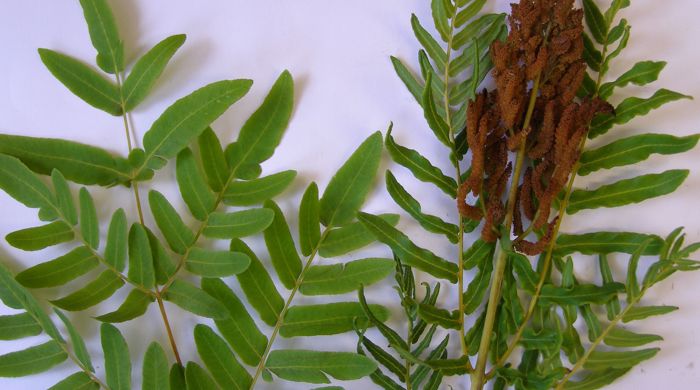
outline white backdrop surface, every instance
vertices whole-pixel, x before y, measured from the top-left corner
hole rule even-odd
[[[393,121],[396,140],[421,152],[448,169],[442,147],[431,136],[418,105],[395,75],[388,56],[395,55],[417,69],[418,43],[412,34],[409,19],[413,11],[427,27],[432,25],[428,0],[377,0],[341,1],[333,0],[257,1],[111,0],[126,49],[126,59],[129,64],[164,37],[181,32],[188,38],[158,83],[154,92],[132,115],[139,138],[170,103],[204,84],[222,79],[249,78],[256,82],[250,92],[213,125],[225,143],[233,139],[245,118],[257,107],[280,72],[288,68],[295,78],[296,106],[291,124],[277,153],[262,167],[267,173],[292,168],[300,172],[293,188],[278,199],[283,209],[294,210],[306,185],[313,179],[323,188],[338,167],[364,138]],[[84,104],[53,78],[40,61],[36,49],[45,46],[93,63],[94,55],[78,1],[5,0],[0,17],[0,133],[67,138],[125,154],[126,148],[121,120]],[[619,99],[629,94],[651,95],[656,88],[664,87],[700,97],[699,51],[700,25],[696,22],[700,7],[698,0],[637,0],[623,13],[633,26],[630,46],[614,64],[610,75],[618,75],[640,60],[665,60],[669,62],[658,83],[645,87],[632,87],[618,93]],[[642,363],[610,389],[698,388],[700,381],[700,302],[697,289],[700,273],[676,275],[651,292],[645,302],[681,306],[680,312],[634,324],[634,331],[659,333],[665,337],[656,359]],[[700,211],[696,203],[700,189],[700,171],[696,170],[700,148],[674,157],[654,156],[641,165],[577,181],[577,185],[593,187],[613,179],[673,168],[691,168],[689,179],[674,195],[619,209],[585,211],[565,220],[563,231],[577,233],[596,229],[629,230],[667,235],[675,226],[685,226],[689,242],[700,241]],[[592,143],[596,146],[622,134],[651,131],[685,135],[699,131],[700,100],[673,103]],[[144,318],[119,325],[129,344],[137,373],[147,344],[155,339],[168,349],[158,312],[153,305]],[[390,168],[423,204],[426,211],[450,220],[454,218],[453,202],[439,197],[431,188],[413,180],[408,173],[385,158],[379,171]],[[39,224],[35,213],[0,192],[0,235]],[[98,308],[70,316],[89,341],[88,346],[96,361],[101,361],[98,323],[89,318],[119,304],[125,293],[120,292]],[[167,306],[184,360],[198,360],[192,339],[192,328],[199,320],[171,305]],[[74,371],[70,363],[65,363],[47,373],[23,379],[0,379],[2,389],[45,389]],[[106,190],[93,188],[93,197],[105,207],[97,212],[103,221],[118,207],[124,207],[130,216],[136,211],[129,190],[122,188]],[[55,248],[30,254],[13,249],[3,240],[0,244],[0,257],[14,272],[58,255]],[[350,335],[281,341],[280,345],[305,346],[316,345],[323,349],[354,350],[355,336]],[[441,238],[422,233],[408,216],[399,225],[421,244],[445,256],[454,255]],[[173,167],[168,165],[146,188],[159,188],[185,213],[174,185]],[[372,212],[398,212],[379,180],[364,209]],[[369,290],[371,301],[388,304],[396,303],[388,279],[384,285]],[[576,259],[577,272],[591,278],[598,270],[593,258]],[[35,344],[38,338],[0,344],[0,354]],[[259,388],[301,389],[310,387],[279,381]],[[346,389],[370,389],[370,381],[345,382]],[[377,245],[362,254],[388,256],[386,248]],[[508,1],[490,1],[486,8],[505,11]],[[55,297],[64,290],[36,291],[40,297]],[[448,307],[456,301],[453,294],[443,296]],[[453,388],[465,388],[465,383],[452,379]],[[620,256],[616,260],[620,272],[626,258]],[[141,379],[134,376],[135,388]]]

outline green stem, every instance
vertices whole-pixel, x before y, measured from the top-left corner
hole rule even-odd
[[[465,340],[464,306],[463,302],[464,280],[464,266],[463,262],[464,240],[464,220],[462,216],[458,214],[458,224],[459,228],[458,237],[458,290],[459,330],[459,336],[462,354],[465,355],[468,353],[468,346]],[[449,97],[450,76],[449,75],[455,26],[455,18],[453,17],[450,22],[446,53],[446,60],[443,75],[443,83],[444,87],[443,96],[443,104],[445,112],[445,118],[449,131],[449,135],[452,146],[452,152],[455,157],[457,156],[457,147],[455,144],[455,130],[452,124]],[[458,162],[456,165],[456,182],[460,184],[461,176],[461,171]],[[471,369],[471,362],[467,361],[467,368]]]
[[[173,334],[172,330],[163,301],[161,291],[156,287],[154,292],[149,291],[149,295],[153,295],[156,299],[170,345],[177,363],[182,366],[180,355]],[[116,72],[115,77],[120,96],[120,102],[123,114],[122,115],[126,139],[129,153],[131,153],[133,146],[131,138],[131,129],[129,125],[128,114],[124,98],[122,86],[121,76],[120,72]],[[145,226],[143,211],[140,198],[138,182],[134,178],[131,182],[136,205],[139,221],[142,226]]]
[[[477,362],[472,378],[471,390],[479,390],[483,389],[485,376],[485,372],[494,324],[500,300],[501,289],[507,262],[507,253],[499,246],[497,259],[493,274],[483,331],[479,348]],[[504,222],[505,231],[501,234],[506,236],[501,238],[510,239],[514,211],[520,174],[524,165],[525,155],[526,139],[522,139],[517,155],[508,196],[507,210]],[[540,76],[539,73],[534,81],[524,122],[521,132],[525,130],[530,126],[540,85]]]
[[[302,284],[306,273],[313,262],[321,245],[330,231],[331,226],[328,226],[323,232],[317,244],[309,256],[302,270],[297,278],[288,298],[287,299],[278,317],[269,340],[251,382],[250,389],[254,388],[255,384],[265,368],[267,358],[275,341],[281,327],[284,323],[284,318],[298,290]]]

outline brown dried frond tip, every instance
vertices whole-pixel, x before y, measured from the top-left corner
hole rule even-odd
[[[587,135],[591,119],[598,113],[609,111],[611,107],[600,100],[576,101],[576,94],[582,84],[586,69],[583,58],[583,11],[574,8],[574,0],[522,0],[517,4],[512,4],[509,20],[509,33],[505,42],[495,41],[492,45],[493,75],[497,89],[490,92],[484,91],[468,104],[466,134],[472,156],[470,177],[459,187],[458,206],[461,215],[474,219],[485,218],[482,237],[485,241],[496,241],[506,213],[505,192],[512,170],[507,152],[524,147],[527,158],[524,176],[512,178],[519,181],[514,205],[506,205],[513,208],[513,230],[518,236],[514,242],[516,249],[531,255],[541,252],[552,238],[556,217],[550,221],[552,203],[565,186],[580,155],[582,142]],[[470,190],[474,195],[478,196],[486,211],[467,204],[466,199]],[[524,232],[537,231],[541,236],[537,242],[525,241]],[[535,98],[532,112],[527,112],[530,100]],[[528,219],[532,227],[524,229]]]

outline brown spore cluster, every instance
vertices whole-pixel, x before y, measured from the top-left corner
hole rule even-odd
[[[557,217],[551,218],[552,204],[565,186],[580,156],[582,143],[587,134],[592,118],[599,113],[611,112],[612,106],[597,98],[577,99],[576,95],[584,79],[586,66],[582,58],[583,48],[583,10],[574,8],[574,0],[524,0],[512,5],[509,20],[510,31],[506,41],[495,41],[490,48],[494,67],[492,73],[497,90],[480,92],[468,105],[466,129],[466,140],[472,153],[470,174],[460,185],[457,200],[459,213],[466,218],[485,221],[481,238],[490,243],[500,238],[499,227],[503,224],[508,212],[512,212],[512,230],[516,237],[513,241],[515,249],[529,255],[535,255],[543,251],[551,239]],[[519,182],[511,205],[504,202],[507,184],[514,171],[509,152],[524,153],[524,173],[513,178]],[[478,200],[479,204],[471,205],[466,202],[470,191]],[[525,239],[529,232],[537,233],[539,238],[535,243]]]

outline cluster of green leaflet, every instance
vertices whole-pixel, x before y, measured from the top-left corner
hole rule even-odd
[[[420,246],[397,228],[398,214],[374,215],[360,211],[375,179],[383,149],[418,180],[434,185],[441,196],[454,199],[465,174],[467,105],[491,69],[489,45],[507,36],[506,14],[481,14],[487,0],[431,0],[436,38],[413,16],[410,23],[422,48],[419,52],[420,75],[414,75],[400,59],[391,58],[395,71],[423,109],[427,123],[455,170],[450,176],[418,152],[395,142],[391,126],[384,137],[378,132],[367,138],[338,170],[322,192],[315,183],[308,184],[294,217],[299,227],[291,229],[282,210],[272,199],[284,193],[296,177],[296,170],[262,173],[261,164],[272,157],[283,136],[293,110],[294,82],[288,71],[281,74],[258,109],[244,122],[235,141],[225,145],[210,125],[251,89],[251,80],[227,80],[211,83],[176,101],[156,119],[138,144],[131,140],[130,112],[148,97],[171,58],[185,42],[185,35],[169,36],[140,57],[125,75],[124,49],[112,14],[105,0],[80,0],[100,72],[71,56],[39,48],[40,59],[58,80],[89,105],[123,119],[129,154],[124,158],[93,146],[57,139],[0,134],[0,189],[27,207],[37,209],[42,225],[8,233],[6,241],[24,252],[69,245],[65,254],[14,274],[0,262],[0,301],[18,313],[0,317],[0,340],[14,340],[44,334],[49,341],[0,356],[0,377],[18,377],[44,372],[65,361],[73,361],[76,371],[51,389],[131,389],[133,361],[124,338],[114,323],[138,320],[154,302],[160,311],[172,354],[155,341],[147,347],[140,374],[142,389],[254,389],[261,379],[323,384],[366,377],[383,389],[439,389],[447,376],[470,377],[473,390],[492,380],[495,389],[594,389],[607,385],[659,351],[641,347],[661,340],[661,336],[635,333],[619,325],[671,312],[677,307],[640,304],[648,290],[675,272],[700,269],[700,263],[690,259],[700,244],[686,245],[680,227],[666,237],[636,232],[563,233],[557,223],[554,240],[533,266],[529,258],[512,250],[509,236],[494,244],[468,238],[480,222],[460,218],[455,207],[454,223],[427,213],[390,170],[385,173],[389,196],[426,231],[444,237],[448,246],[455,246],[456,259],[445,259]],[[562,219],[586,209],[619,207],[674,192],[688,176],[687,169],[650,173],[585,190],[572,187],[576,177],[636,164],[655,154],[678,154],[694,148],[699,138],[647,133],[625,137],[583,152],[565,192],[556,203]],[[615,90],[631,84],[645,85],[657,80],[665,62],[642,61],[607,83],[609,65],[629,43],[630,26],[617,13],[630,5],[629,0],[613,0],[604,13],[593,0],[583,0],[588,31],[584,39],[588,72],[580,95],[614,100]],[[631,97],[615,104],[615,113],[596,117],[588,134],[591,139],[663,105],[688,96],[661,88],[649,98]],[[77,312],[96,307],[122,289],[129,290],[122,304],[97,316],[104,362],[97,371],[83,339],[64,311]],[[139,215],[128,216],[122,208],[114,211],[103,236],[90,189],[73,185],[132,188]],[[354,331],[358,339],[356,352],[277,348],[276,338],[334,335]],[[198,357],[179,351],[166,311],[165,300],[215,325],[197,324],[192,331]],[[404,320],[394,329],[387,324],[391,310],[368,302],[363,289],[393,274]],[[183,218],[165,196],[154,189],[142,194],[138,190],[172,159],[178,187],[191,218]],[[314,264],[318,258],[330,259],[357,251],[377,241],[388,246],[394,258],[365,258],[326,265]],[[596,256],[602,285],[577,279],[572,254]],[[29,290],[67,285],[73,292],[49,301],[56,317],[47,314]],[[619,282],[608,261],[612,253],[630,255],[626,275]],[[264,238],[269,266],[241,239],[260,234]],[[457,290],[458,308],[445,309],[439,297],[443,290]],[[415,270],[443,281],[425,284],[424,294],[416,283]],[[297,304],[296,295],[323,296],[323,304]],[[494,255],[503,250],[508,258],[504,270],[494,269]],[[229,241],[229,250],[215,249],[204,239]],[[156,226],[144,224],[143,195]],[[656,259],[648,268],[639,266],[643,255]],[[373,326],[382,340],[373,342],[366,331]],[[486,298],[495,287],[500,291],[496,303]],[[230,286],[234,277],[243,294],[236,294]],[[68,334],[66,338],[55,324],[56,318]],[[257,324],[264,323],[271,331],[265,334]]]

